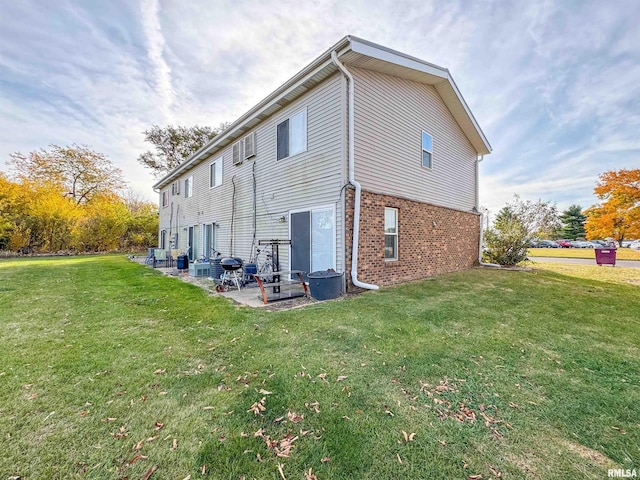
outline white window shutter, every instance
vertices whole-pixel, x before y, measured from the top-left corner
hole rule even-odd
[[[256,132],[252,132],[252,133],[246,136],[243,141],[244,145],[244,158],[247,159],[252,157],[256,155]]]
[[[240,141],[233,145],[233,163],[234,165],[238,165],[242,163],[244,159],[243,150],[243,143],[244,142]]]

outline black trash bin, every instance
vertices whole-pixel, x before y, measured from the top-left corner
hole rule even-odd
[[[307,274],[311,296],[317,300],[325,300],[338,298],[342,292],[342,281],[343,273],[339,273],[334,271],[329,270],[327,271],[318,271]]]
[[[188,255],[181,255],[177,256],[177,268],[180,270],[185,270],[189,268],[189,264]]]

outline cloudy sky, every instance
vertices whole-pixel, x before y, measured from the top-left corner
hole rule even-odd
[[[517,192],[522,198],[554,201],[562,210],[574,202],[586,208],[597,200],[591,194],[599,173],[611,169],[640,168],[640,2],[636,0],[581,1],[433,0],[344,0],[305,2],[301,0],[192,0],[187,2],[175,0],[13,0],[0,2],[0,171],[9,169],[4,163],[13,151],[27,152],[52,144],[83,143],[106,155],[124,171],[132,187],[153,201],[152,176],[135,161],[138,155],[147,149],[142,132],[153,124],[210,125],[234,120],[348,33],[449,68],[495,151],[481,163],[481,204],[495,212]]]

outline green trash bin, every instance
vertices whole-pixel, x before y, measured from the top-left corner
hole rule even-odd
[[[307,275],[311,297],[317,300],[325,300],[338,298],[342,294],[343,274],[330,270],[325,271],[318,271],[310,273]]]

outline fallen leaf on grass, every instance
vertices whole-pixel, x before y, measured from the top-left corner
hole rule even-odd
[[[312,468],[309,468],[308,472],[305,472],[305,480],[319,480],[319,478],[312,472]]]
[[[153,373],[157,375],[164,374],[166,371],[166,369],[158,369],[153,372]]]
[[[400,464],[401,464],[403,463],[399,455],[400,454],[395,454],[397,455],[397,459]]]
[[[154,427],[157,430],[161,430],[164,426],[164,424],[159,422],[155,422]]]
[[[339,382],[344,380],[349,377],[347,376],[346,376],[340,375],[342,376],[338,376],[336,382]]]
[[[385,413],[391,416],[392,418],[394,415],[389,409],[388,405],[384,405],[385,411]]]
[[[154,437],[150,437],[146,439],[146,442],[150,443],[158,439],[160,437],[158,436],[152,436]]]
[[[138,451],[142,449],[144,441],[145,440],[141,440],[134,446],[132,450]]]
[[[112,422],[118,419],[113,417],[112,417],[109,417],[101,419],[101,422],[107,423],[108,422]]]
[[[263,389],[261,389],[257,392],[264,395],[269,395],[273,393],[268,391],[267,391]]]
[[[189,475],[182,480],[191,480],[191,475]]]
[[[278,471],[280,474],[283,480],[286,480],[286,478],[283,472],[283,464],[278,463],[277,465]]]
[[[266,402],[266,397],[263,397],[259,402],[255,402],[250,408],[250,409],[246,411],[249,412],[253,411],[255,416],[260,415],[262,414],[260,413],[266,410],[266,407],[264,406],[265,400]]]
[[[321,462],[322,463],[330,462],[331,460],[331,458],[329,457],[324,457],[320,460]]]
[[[215,408],[212,406],[207,406],[203,407],[203,410],[208,411],[208,410],[212,410]]]
[[[149,469],[145,474],[143,477],[143,480],[148,480],[151,476],[158,468],[158,467],[154,465],[154,466]]]
[[[490,465],[488,465],[488,467],[492,474],[499,478],[503,477],[502,476],[502,473],[498,470]]]
[[[145,456],[138,453],[132,459],[127,462],[130,465],[132,465],[138,461],[148,459],[148,456]]]
[[[407,432],[403,431],[402,432],[403,436],[406,444],[407,443],[412,442],[415,436],[415,433],[408,434]]]
[[[627,432],[618,427],[614,426],[611,427],[611,428],[619,432],[620,434],[625,435],[627,434]]]
[[[178,446],[177,439],[174,438],[172,444],[172,446],[170,448],[171,451],[176,450]]]
[[[471,475],[466,478],[469,480],[478,480],[483,478],[481,474],[477,474],[479,475]]]
[[[85,417],[89,412],[88,410],[85,410],[79,413],[80,418],[81,417]]]
[[[205,463],[201,468],[200,470],[202,475],[204,476],[206,474],[207,470],[207,466]]]
[[[243,432],[241,432],[240,435],[241,438],[245,438],[249,437],[249,435]]]
[[[305,403],[305,406],[307,409],[315,411],[316,413],[320,413],[319,406],[319,402],[316,401],[312,403]]]
[[[304,418],[304,414],[298,414],[295,412],[290,411],[287,413],[287,417],[292,423],[297,423],[301,422]]]

